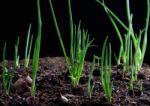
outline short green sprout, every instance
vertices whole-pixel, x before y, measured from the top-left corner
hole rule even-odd
[[[106,38],[103,45],[101,58],[100,65],[100,78],[103,90],[105,94],[105,96],[109,103],[110,102],[111,104],[112,100],[112,93],[111,78],[110,80],[111,74],[111,46],[109,43],[109,49],[106,44],[107,44],[108,37],[106,37]]]
[[[142,93],[143,89],[143,82],[141,78],[140,83],[140,90]]]
[[[89,71],[88,80],[88,84],[87,88],[88,94],[91,99],[92,95],[92,94],[94,86],[93,77],[93,73],[95,69],[95,64],[97,59],[98,61],[98,65],[99,63],[100,58],[98,56],[94,55],[93,57],[93,61],[91,67]]]
[[[30,38],[31,27],[31,23],[29,26],[26,42],[26,46],[25,53],[24,66],[26,69],[28,67],[30,58],[31,51],[33,38],[33,34]]]
[[[18,50],[19,42],[19,38],[18,36],[17,42],[15,46],[15,50],[14,59],[14,66],[15,68],[19,68],[20,67],[19,60]]]
[[[95,68],[95,56],[93,56],[93,61],[89,72],[88,79],[88,84],[87,88],[88,94],[90,98],[92,97],[93,87],[94,89],[93,80],[93,72]]]
[[[10,93],[10,89],[12,85],[12,81],[14,77],[14,68],[10,67],[12,68],[8,69],[7,70],[5,58],[6,50],[6,42],[3,49],[3,53],[2,64],[2,82],[4,90],[6,95],[9,95]]]

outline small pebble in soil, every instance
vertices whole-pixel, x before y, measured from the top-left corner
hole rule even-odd
[[[27,75],[23,75],[14,83],[14,87],[15,93],[20,94],[20,93],[29,92],[31,90],[31,86],[32,80],[30,76],[28,75],[30,74],[25,74]]]
[[[60,100],[65,103],[68,103],[69,99],[64,96],[61,94],[60,96]]]

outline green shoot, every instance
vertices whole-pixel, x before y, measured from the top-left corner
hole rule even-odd
[[[134,77],[134,70],[135,72],[134,67],[135,67],[134,64],[134,60],[132,58],[132,44],[131,42],[130,55],[130,63],[132,64],[131,67],[130,77],[129,84],[129,90],[132,91],[133,91],[133,87]]]
[[[6,42],[3,49],[3,54],[2,67],[2,79],[4,90],[6,95],[9,95],[10,94],[10,90],[12,83],[12,81],[14,77],[14,69],[12,68],[9,70],[7,69],[5,60],[6,48]]]
[[[91,67],[89,71],[88,80],[88,84],[87,88],[88,94],[90,98],[92,97],[93,87],[94,89],[94,85],[93,82],[94,84],[93,79],[93,73],[95,69],[95,62],[97,58],[98,62],[99,65],[99,62],[100,58],[99,57],[94,55],[93,57],[93,61]]]
[[[73,34],[74,35],[71,35],[73,39],[72,41],[71,39],[71,45],[72,43],[70,51],[70,71],[69,69],[70,76],[72,83],[74,86],[78,85],[82,72],[84,64],[84,62],[87,50],[90,46],[93,40],[91,41],[89,41],[89,34],[83,30],[80,29],[80,22],[77,29],[76,30],[76,26]]]
[[[50,7],[51,9],[52,15],[54,22],[54,24],[56,29],[57,35],[59,39],[59,41],[61,45],[62,51],[63,51],[66,63],[66,65],[69,71],[69,63],[66,51],[63,41],[61,35],[57,22],[56,18],[53,7],[51,0],[49,0]]]
[[[17,42],[15,46],[15,50],[14,59],[14,67],[20,67],[19,60],[18,50],[19,42],[19,38],[18,36]]]
[[[31,50],[32,46],[33,36],[30,37],[31,25],[30,23],[29,27],[26,41],[26,46],[25,53],[24,66],[26,69],[28,67],[30,58]]]
[[[112,98],[112,92],[111,81],[110,76],[111,78],[111,46],[109,43],[109,50],[107,46],[106,47],[108,37],[106,37],[106,38],[103,45],[102,52],[100,67],[100,78],[103,90],[105,94],[105,96],[109,103],[110,102],[111,104]]]
[[[37,31],[37,36],[34,48],[33,56],[33,60],[32,73],[32,82],[31,95],[34,96],[35,96],[36,89],[36,85],[35,85],[38,68],[39,60],[40,51],[41,37],[41,30],[42,24],[41,20],[40,5],[40,0],[37,0],[37,8],[38,22],[38,31],[37,29],[38,33]]]
[[[132,40],[129,42],[131,42],[130,45],[130,65],[131,63],[130,68],[130,75],[129,86],[129,90],[132,91],[133,91],[133,87],[134,81],[138,80],[137,79],[137,73],[138,75],[137,71],[134,58],[132,54],[133,54],[132,49]]]
[[[122,53],[125,52],[122,50],[126,50],[126,46],[124,49],[124,44],[123,39],[121,35],[121,33],[118,27],[116,22],[114,21],[117,21],[127,32],[128,33],[129,33],[132,38],[133,44],[134,44],[135,54],[134,52],[135,66],[138,71],[139,71],[143,63],[144,58],[146,50],[147,44],[147,36],[149,21],[150,15],[150,11],[149,0],[147,0],[147,13],[145,27],[142,31],[141,29],[138,37],[135,33],[134,35],[134,32],[133,27],[131,22],[132,18],[132,14],[130,12],[129,0],[126,0],[127,17],[128,21],[128,25],[129,27],[126,26],[117,16],[118,15],[116,15],[105,5],[104,0],[102,1],[104,2],[100,2],[100,0],[95,0],[102,6],[103,6],[106,12],[114,27],[116,31],[120,41],[121,45],[119,55],[117,59],[117,56],[115,56],[117,61],[117,65],[118,63],[119,65],[122,60],[124,63],[124,58],[126,53]],[[141,36],[143,37],[143,41],[141,43]],[[126,63],[125,64],[126,66]]]
[[[131,41],[131,35],[130,34],[132,30],[132,15],[131,15],[128,21],[129,25],[129,32],[128,30],[127,35],[124,36],[125,38],[124,46],[122,50],[123,50],[122,53],[122,57],[121,55],[124,66],[124,69],[122,70],[127,71],[129,71],[130,63],[130,52],[131,46],[130,46],[132,42],[131,43],[132,39]]]
[[[93,56],[93,60],[92,65],[89,72],[88,81],[88,85],[87,89],[89,97],[91,98],[92,96],[92,94],[94,86],[92,80],[93,82],[93,72],[95,68],[95,56]]]
[[[140,83],[140,90],[142,93],[143,87],[143,82],[141,78]]]
[[[131,71],[129,83],[129,90],[132,91],[133,91],[133,84],[134,80],[133,75],[133,70],[131,68]]]
[[[49,0],[51,10],[53,18],[57,33],[62,49],[65,57],[66,64],[70,74],[71,82],[73,86],[77,86],[79,83],[80,78],[83,70],[84,62],[85,57],[88,49],[91,45],[92,41],[93,43],[93,38],[90,42],[90,37],[87,31],[83,30],[82,31],[80,27],[81,25],[80,21],[77,28],[76,25],[73,25],[72,15],[71,8],[71,2],[72,1],[68,0],[69,13],[70,21],[70,59],[68,59],[66,52],[66,51],[63,41],[61,37],[60,31],[58,26],[56,18],[52,4],[51,0]]]

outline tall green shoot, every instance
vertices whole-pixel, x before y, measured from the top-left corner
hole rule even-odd
[[[93,40],[94,39],[90,40],[90,35],[89,37],[88,31],[82,30],[81,29],[81,23],[79,22],[78,26],[77,26],[73,24],[71,8],[71,1],[69,0],[68,1],[69,14],[70,22],[70,59],[68,59],[66,52],[66,51],[61,35],[57,22],[56,18],[52,4],[51,0],[49,0],[51,11],[57,33],[62,49],[65,57],[66,64],[70,74],[69,77],[71,78],[71,82],[73,86],[77,86],[79,83],[80,78],[83,70],[85,55],[86,57],[86,53],[88,49],[91,45],[91,42],[92,44]]]
[[[136,69],[139,70],[140,70],[140,69],[142,65],[146,50],[147,44],[147,36],[149,21],[150,15],[150,11],[149,0],[147,0],[147,10],[145,28],[139,32],[139,36],[137,36],[134,32],[133,28],[132,23],[130,23],[132,15],[130,12],[129,0],[126,0],[127,17],[128,21],[128,26],[131,26],[131,28],[126,26],[118,17],[117,15],[116,15],[105,5],[104,0],[101,3],[100,0],[96,0],[100,5],[104,7],[105,11],[107,14],[113,25],[113,26],[115,29],[119,38],[121,45],[119,55],[117,59],[117,64],[121,64],[120,63],[122,60],[122,56],[124,55],[123,50],[123,44],[124,46],[122,35],[121,37],[121,33],[118,26],[117,27],[117,23],[114,21],[116,21],[128,32],[126,33],[130,33],[130,35],[132,38],[133,43],[135,51],[134,57],[135,61]],[[141,36],[143,37],[143,41],[141,43]]]
[[[42,24],[41,20],[40,5],[40,0],[37,0],[37,10],[38,24],[37,36],[34,48],[33,56],[33,60],[32,73],[32,82],[31,95],[34,96],[35,96],[36,88],[36,84],[35,86],[36,80],[36,78],[38,69],[39,59],[40,51],[41,37],[41,30]]]
[[[66,63],[66,65],[69,71],[69,63],[66,51],[63,41],[61,35],[57,22],[56,18],[53,7],[51,0],[49,0],[49,2],[51,10],[52,15],[54,22],[55,27],[56,29],[57,35],[59,39],[59,41],[61,45],[62,51],[63,51]]]

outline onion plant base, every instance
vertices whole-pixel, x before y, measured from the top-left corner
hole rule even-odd
[[[105,98],[102,88],[100,84],[99,77],[98,73],[94,74],[93,79],[94,86],[91,98],[88,96],[87,91],[88,74],[92,63],[86,61],[85,60],[83,73],[78,86],[74,87],[72,86],[70,82],[71,82],[70,78],[68,76],[69,74],[65,65],[65,61],[63,57],[44,57],[46,58],[41,58],[39,61],[39,70],[37,74],[37,78],[36,83],[37,87],[36,92],[34,103],[35,104],[39,106],[63,106],[61,105],[70,106],[90,106],[103,105],[108,106],[110,105]],[[142,93],[140,96],[140,86],[141,86],[140,82],[134,82],[133,91],[134,95],[129,96],[129,88],[128,84],[129,80],[129,74],[125,74],[124,78],[122,80],[122,75],[123,74],[119,73],[121,69],[117,68],[117,66],[112,66],[111,80],[113,80],[112,86],[113,88],[112,102],[112,106],[117,105],[125,106],[134,105],[141,106],[145,106],[150,104],[150,88],[149,90],[150,82],[150,68],[148,65],[144,65],[138,76],[139,79],[142,79]],[[18,105],[27,106],[33,106],[33,102],[29,102],[34,98],[31,97],[31,93],[26,92],[19,95],[15,94],[11,89],[10,93],[10,97],[5,95],[2,87],[2,83],[0,83],[0,106],[14,106]],[[24,65],[23,67],[24,61],[20,61],[20,71],[19,69],[14,73],[16,73],[14,77],[13,83],[18,79],[18,75],[23,71],[25,70]],[[29,64],[29,72],[31,76],[32,65],[33,64]],[[62,100],[60,97],[60,92],[61,94],[67,101]],[[9,68],[13,62],[7,62]],[[98,64],[96,64],[96,70],[99,70]],[[0,80],[1,78],[1,68],[0,70]],[[95,70],[94,70],[94,72],[100,72]]]

